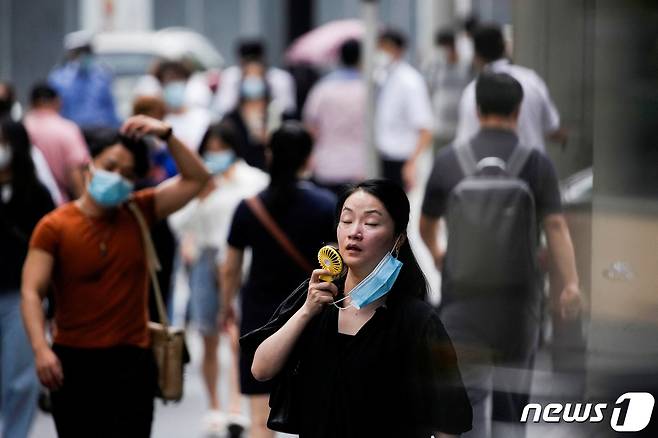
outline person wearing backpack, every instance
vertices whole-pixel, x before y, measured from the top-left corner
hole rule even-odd
[[[455,345],[467,391],[473,407],[473,429],[463,437],[524,437],[524,427],[519,421],[523,408],[528,402],[534,358],[538,345],[541,316],[542,292],[536,257],[539,228],[545,232],[549,250],[563,283],[562,293],[554,301],[562,318],[575,318],[580,311],[581,300],[572,242],[561,208],[560,196],[556,172],[550,159],[538,150],[520,144],[516,130],[523,89],[517,80],[505,73],[484,72],[477,78],[476,91],[480,131],[465,144],[454,144],[437,155],[426,189],[419,232],[442,274],[440,317]],[[437,244],[441,217],[446,220],[449,238],[445,252]]]

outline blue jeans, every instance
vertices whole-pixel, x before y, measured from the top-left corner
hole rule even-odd
[[[39,384],[35,370],[33,354],[23,326],[20,311],[20,291],[16,290],[0,291],[0,413],[2,417],[2,437],[7,438],[22,438],[27,437],[37,405],[37,400],[39,392]]]

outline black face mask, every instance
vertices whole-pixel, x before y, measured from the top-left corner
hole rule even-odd
[[[13,102],[7,99],[4,99],[0,98],[0,116],[8,115],[10,112],[12,108],[13,104]]]

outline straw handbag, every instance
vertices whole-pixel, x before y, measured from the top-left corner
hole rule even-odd
[[[183,394],[183,382],[184,366],[189,360],[189,356],[185,342],[185,334],[183,329],[171,327],[168,320],[156,272],[161,268],[145,219],[136,204],[132,202],[127,204],[139,223],[145,249],[147,264],[153,286],[160,323],[150,321],[148,325],[151,337],[151,344],[158,370],[158,397],[165,401],[180,401]]]

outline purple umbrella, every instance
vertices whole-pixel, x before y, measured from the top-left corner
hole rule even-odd
[[[361,39],[365,33],[365,29],[361,20],[353,19],[340,20],[333,21],[317,27],[294,40],[285,55],[286,61],[291,64],[308,63],[313,65],[322,66],[333,63],[337,58],[339,47],[346,41],[350,39]]]

